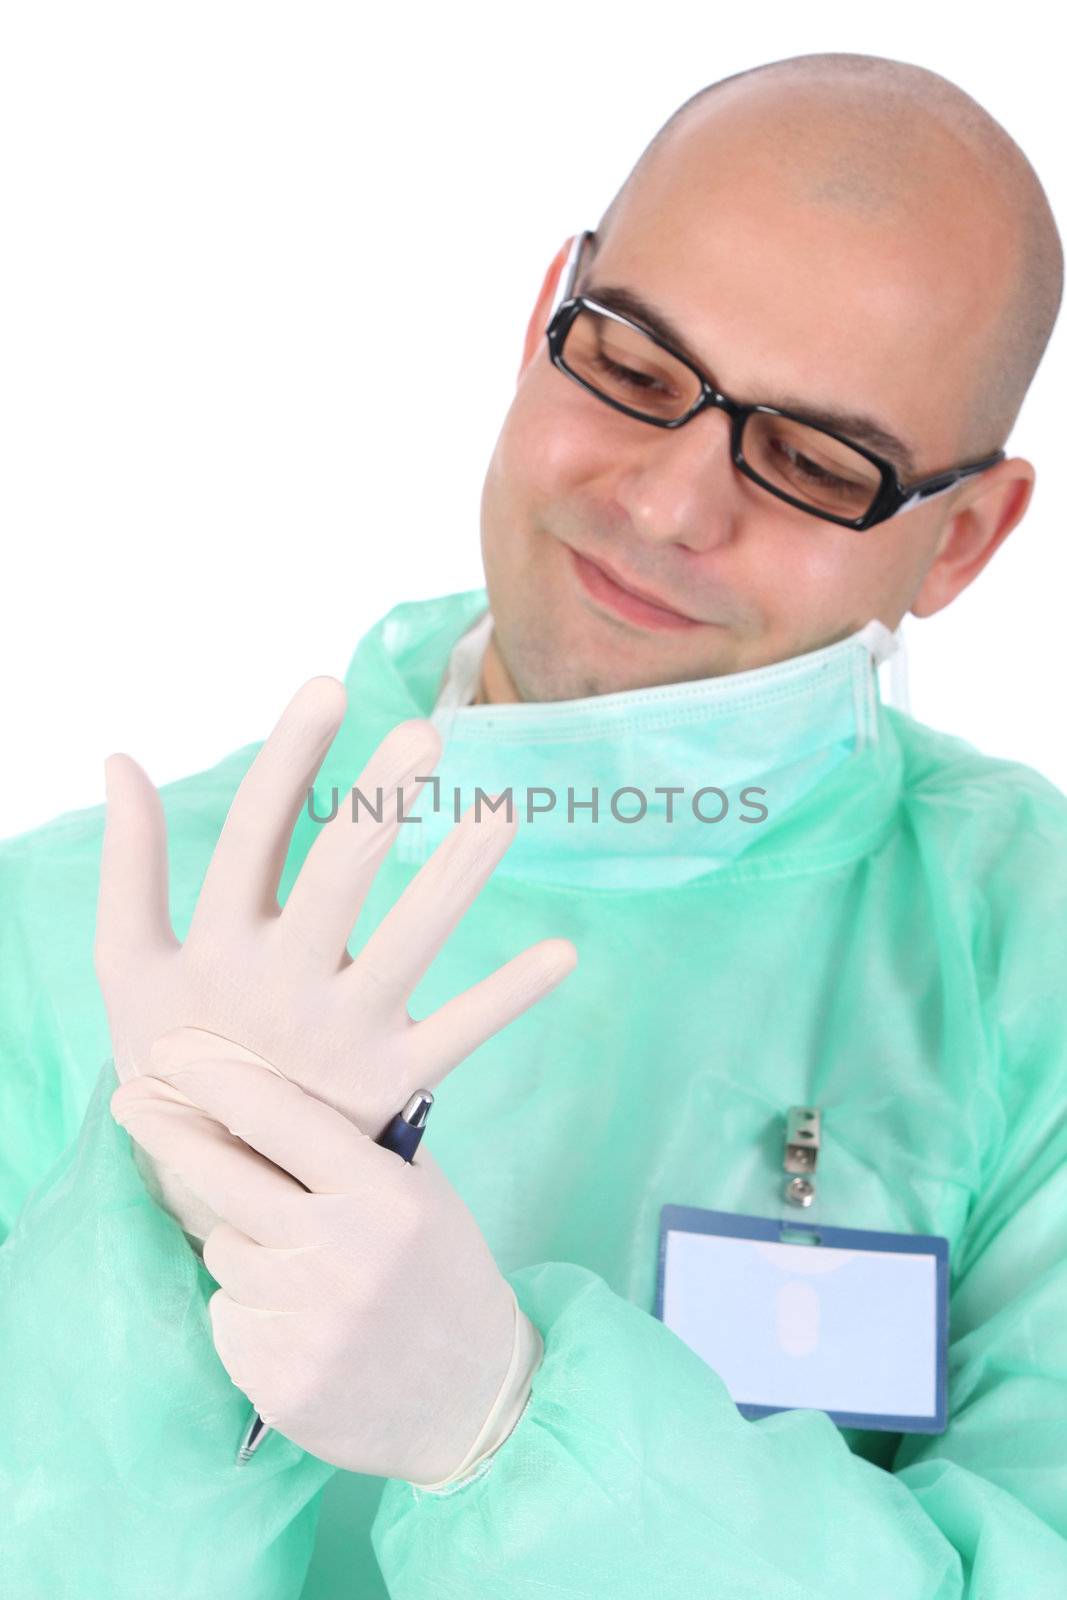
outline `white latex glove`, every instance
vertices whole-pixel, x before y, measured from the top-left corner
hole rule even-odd
[[[383,791],[381,823],[363,806],[354,823],[347,793],[340,795],[337,815],[321,828],[281,909],[276,894],[295,822],[344,714],[347,695],[337,678],[314,677],[296,693],[253,761],[232,803],[204,880],[184,945],[178,942],[169,920],[166,828],[160,797],[141,767],[127,755],[113,754],[105,764],[107,803],[94,960],[109,1020],[119,1083],[147,1072],[152,1043],[169,1034],[174,1056],[156,1055],[152,1071],[166,1079],[169,1060],[205,1059],[214,1052],[266,1066],[345,1115],[373,1140],[417,1088],[432,1088],[475,1048],[553,989],[578,959],[570,940],[546,939],[528,948],[426,1018],[414,1022],[407,1009],[408,997],[507,849],[518,826],[517,814],[469,811],[417,873],[353,962],[345,947],[371,883],[398,830],[397,790],[402,790],[405,817],[441,754],[440,738],[430,721],[413,718],[391,729],[354,783],[373,804]],[[195,1241],[203,1241],[218,1219],[208,1205],[165,1165],[138,1160],[149,1190]]]
[[[266,1422],[304,1449],[349,1471],[402,1479],[436,1490],[468,1474],[505,1440],[523,1411],[543,1349],[540,1335],[517,1304],[473,1217],[426,1150],[433,1121],[411,1164],[375,1144],[343,1116],[262,1067],[240,1060],[188,1061],[188,1071],[177,1070],[168,1051],[168,1082],[141,1075],[114,1092],[112,1114],[154,1157],[179,1173],[222,1219],[207,1238],[202,1259],[220,1286],[208,1302],[214,1341],[224,1367]],[[397,1083],[389,1101],[401,1105],[405,1093]]]

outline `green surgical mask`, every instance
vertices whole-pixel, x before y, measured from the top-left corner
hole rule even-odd
[[[521,881],[596,888],[669,886],[717,871],[767,836],[797,802],[841,763],[878,740],[878,666],[898,649],[900,638],[875,619],[844,641],[767,667],[700,680],[555,702],[470,706],[493,620],[486,610],[455,645],[432,718],[443,739],[442,757],[408,815],[422,821],[401,827],[395,848],[398,859],[417,864],[427,859],[477,796],[510,793],[520,828],[495,875]]]

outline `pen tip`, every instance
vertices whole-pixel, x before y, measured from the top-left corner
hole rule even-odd
[[[237,1460],[238,1464],[247,1461],[251,1458],[270,1430],[265,1425],[257,1413],[253,1418],[238,1452]]]

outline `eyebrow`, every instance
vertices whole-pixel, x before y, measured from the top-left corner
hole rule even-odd
[[[801,399],[787,394],[760,402],[794,413],[810,423],[835,431],[883,456],[895,464],[906,478],[918,476],[914,456],[909,446],[878,420],[863,413],[845,410],[816,408]],[[633,319],[673,347],[698,369],[703,370],[702,362],[670,319],[635,292],[622,286],[595,286],[590,284],[573,291],[602,303],[608,308]]]

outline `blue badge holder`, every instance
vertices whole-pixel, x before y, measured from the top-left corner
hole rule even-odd
[[[947,1426],[949,1247],[944,1237],[845,1228],[666,1204],[661,1211],[655,1313],[719,1374],[743,1417],[754,1419],[792,1408],[821,1409],[841,1427],[938,1434]]]

